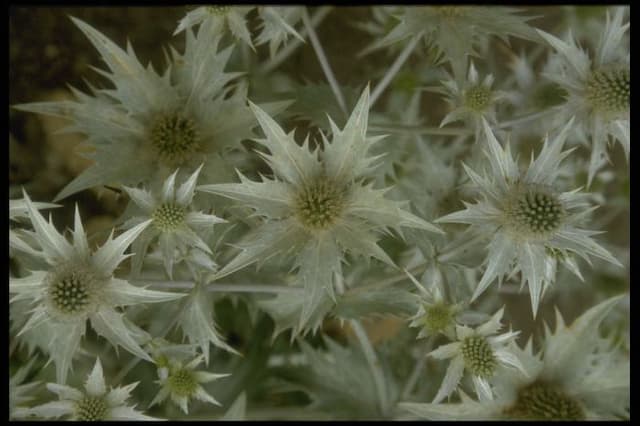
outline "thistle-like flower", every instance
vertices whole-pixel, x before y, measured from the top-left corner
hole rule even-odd
[[[300,324],[305,324],[325,295],[335,298],[333,284],[334,274],[341,274],[341,264],[344,251],[377,259],[393,266],[392,259],[376,244],[377,234],[390,228],[411,227],[439,233],[438,228],[404,210],[404,204],[384,198],[385,190],[378,190],[363,182],[364,177],[375,167],[372,163],[380,157],[367,156],[370,146],[383,137],[366,138],[369,92],[368,87],[363,93],[348,121],[342,131],[331,121],[333,139],[330,143],[323,135],[324,149],[321,154],[309,151],[308,140],[301,147],[293,140],[293,132],[287,135],[269,115],[253,104],[252,108],[266,136],[258,141],[270,150],[270,154],[262,154],[273,170],[274,179],[263,178],[262,182],[253,182],[239,173],[241,184],[200,185],[199,190],[224,196],[244,202],[264,218],[263,224],[253,231],[239,244],[243,251],[222,269],[216,277],[225,276],[258,261],[263,261],[278,253],[295,252],[299,279],[304,288],[304,301]]]
[[[56,230],[51,221],[47,223],[31,202],[25,192],[24,197],[35,232],[33,236],[42,250],[38,254],[48,266],[48,270],[38,270],[23,278],[10,278],[10,293],[15,295],[10,301],[30,300],[33,306],[30,317],[19,334],[38,327],[46,327],[48,331],[50,356],[55,362],[58,383],[64,383],[73,358],[86,331],[86,321],[90,320],[94,330],[115,345],[120,345],[140,358],[152,361],[149,356],[134,339],[132,330],[127,325],[123,314],[118,312],[115,307],[144,303],[155,303],[178,299],[184,295],[150,290],[133,286],[126,281],[113,276],[115,269],[128,255],[122,254],[132,242],[151,222],[143,222],[114,239],[110,236],[106,243],[94,252],[90,250],[84,229],[76,206],[72,245]]]
[[[289,36],[293,36],[304,43],[304,39],[294,28],[295,24],[301,20],[306,6],[290,6],[282,7],[266,6],[257,8],[259,15],[262,21],[260,33],[256,39],[256,44],[259,45],[269,43],[269,47],[270,57],[274,56],[282,44],[286,42]]]
[[[150,405],[152,406],[163,401],[168,397],[183,410],[184,414],[188,414],[188,402],[193,398],[216,405],[221,405],[202,388],[201,383],[206,383],[224,377],[226,377],[230,374],[215,374],[202,371],[196,371],[195,369],[204,359],[203,355],[197,357],[185,365],[180,361],[173,359],[163,359],[158,368],[159,384],[161,385],[161,389],[153,400]]]
[[[158,191],[151,192],[140,189],[127,187],[123,188],[134,202],[142,211],[142,215],[131,218],[123,225],[123,229],[129,229],[143,222],[151,220],[151,225],[141,233],[131,246],[134,254],[132,265],[133,273],[137,273],[141,270],[143,261],[149,247],[157,238],[166,272],[171,279],[173,264],[178,256],[189,259],[189,254],[194,254],[189,248],[194,248],[211,255],[211,250],[201,237],[211,230],[215,224],[226,221],[216,216],[195,211],[192,205],[195,187],[202,165],[176,190],[175,183],[178,170],[166,179]],[[211,267],[216,266],[211,261]]]
[[[559,192],[553,185],[560,163],[572,150],[562,152],[563,145],[573,124],[572,119],[552,141],[546,138],[542,150],[534,162],[533,157],[526,172],[521,173],[508,145],[503,149],[496,139],[487,122],[483,120],[484,132],[489,147],[485,153],[491,164],[492,176],[480,176],[464,164],[465,170],[482,198],[474,204],[465,203],[466,209],[447,215],[435,221],[470,224],[478,234],[490,237],[485,271],[471,300],[475,300],[497,278],[501,281],[503,276],[521,270],[523,284],[528,283],[533,313],[536,316],[539,303],[547,287],[554,282],[558,260],[582,280],[577,264],[570,254],[574,253],[589,261],[589,255],[620,265],[614,257],[590,237],[598,232],[581,229],[576,226],[594,209],[588,207],[585,194],[580,194],[579,189],[567,192]]]
[[[508,35],[535,41],[539,41],[539,37],[527,23],[531,18],[521,16],[516,14],[517,9],[504,7],[454,6],[424,6],[422,7],[405,7],[397,18],[401,21],[379,42],[380,47],[391,44],[411,36],[422,36],[427,45],[435,47],[440,54],[447,60],[451,62],[454,77],[460,80],[464,78],[468,55],[477,55],[477,48],[479,44],[486,41],[491,34],[506,40]]]
[[[47,388],[58,395],[59,400],[47,403],[31,408],[18,410],[20,417],[33,416],[46,419],[54,419],[63,416],[70,420],[85,421],[126,420],[159,420],[152,417],[147,416],[135,410],[135,406],[129,406],[125,404],[132,390],[137,386],[138,382],[121,387],[113,388],[107,391],[101,363],[98,357],[94,366],[85,383],[83,391],[59,383],[48,383]]]
[[[131,46],[123,50],[94,28],[78,19],[71,18],[101,54],[110,71],[98,71],[113,83],[115,90],[92,90],[94,96],[72,89],[77,101],[48,102],[17,105],[18,109],[67,118],[73,122],[68,130],[81,132],[87,136],[87,142],[96,148],[92,155],[95,162],[65,187],[55,199],[60,199],[77,192],[98,185],[116,182],[131,186],[163,180],[178,167],[187,176],[204,163],[201,175],[209,182],[220,182],[231,178],[231,169],[221,156],[244,139],[252,137],[255,120],[246,104],[242,90],[233,90],[226,84],[241,74],[223,72],[234,46],[218,51],[220,36],[216,36],[213,24],[207,21],[198,28],[197,36],[188,29],[183,55],[172,49],[169,64],[162,75],[156,73],[152,67],[144,67],[138,60]]]
[[[405,272],[413,283],[418,289],[420,293],[420,304],[417,312],[411,319],[410,327],[419,327],[420,331],[416,338],[420,338],[442,334],[454,340],[456,333],[455,328],[457,315],[461,312],[462,308],[461,304],[455,303],[449,303],[444,297],[443,292],[441,287],[442,283],[441,274],[437,268],[431,268],[425,275],[429,276],[429,288],[422,285],[415,277],[405,270]]]
[[[491,123],[495,123],[495,104],[505,98],[505,93],[500,91],[496,91],[492,89],[494,79],[491,74],[487,75],[481,82],[479,75],[472,61],[471,62],[469,68],[467,79],[461,86],[453,79],[441,82],[445,86],[445,90],[437,90],[447,96],[446,100],[451,106],[452,110],[445,116],[440,124],[441,127],[449,123],[460,120],[467,122],[472,125],[478,135],[482,127],[481,119],[484,118]]]
[[[255,49],[251,40],[251,33],[247,27],[247,23],[245,17],[251,10],[255,6],[238,6],[216,5],[201,6],[187,13],[179,22],[179,24],[174,33],[175,35],[194,26],[205,23],[215,28],[215,34],[221,34],[228,28],[233,36],[237,39],[247,44],[251,49]]]
[[[544,74],[547,78],[561,86],[567,93],[566,102],[557,107],[559,122],[564,122],[571,116],[576,115],[576,128],[591,144],[591,157],[588,179],[589,186],[595,174],[607,160],[606,147],[610,139],[620,141],[628,160],[630,145],[630,59],[629,48],[624,42],[625,34],[630,27],[630,23],[622,24],[626,8],[618,7],[611,18],[608,12],[606,25],[592,59],[580,48],[570,33],[567,41],[563,41],[552,35],[542,31],[537,31],[558,53],[551,59],[548,68]]]
[[[256,50],[251,39],[251,34],[247,26],[246,15],[256,6],[230,6],[216,5],[214,6],[201,6],[187,13],[185,17],[181,19],[174,35],[194,26],[207,22],[211,23],[215,29],[215,34],[222,34],[228,29],[234,38],[247,44],[251,49]],[[286,40],[291,35],[304,42],[304,40],[293,27],[302,17],[304,6],[291,6],[283,7],[265,6],[256,8],[261,21],[260,32],[255,41],[257,45],[269,43],[269,50],[272,57]]]
[[[598,335],[598,327],[607,314],[623,296],[616,296],[601,303],[584,312],[571,326],[566,326],[560,314],[556,315],[556,329],[552,334],[547,327],[543,347],[537,355],[533,355],[532,340],[528,342],[524,350],[513,345],[512,349],[525,369],[527,376],[516,370],[505,370],[495,380],[495,400],[481,399],[477,402],[460,392],[462,402],[449,404],[401,403],[399,407],[423,419],[436,420],[612,420],[628,418],[630,405],[630,361]]]
[[[504,308],[502,308],[486,322],[473,329],[467,326],[456,325],[456,342],[444,345],[429,353],[429,356],[439,359],[453,358],[446,372],[443,382],[434,399],[433,403],[438,403],[453,392],[457,387],[465,371],[471,374],[476,393],[486,399],[492,399],[493,395],[489,381],[495,374],[499,366],[508,366],[524,371],[520,361],[505,346],[519,335],[519,331],[515,332],[511,331],[500,335],[495,335],[502,326],[501,324]]]

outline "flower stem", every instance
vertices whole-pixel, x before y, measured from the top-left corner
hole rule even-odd
[[[552,113],[556,113],[556,111],[553,107],[542,111],[530,114],[525,115],[511,120],[500,123],[496,128],[502,129],[510,127],[524,123],[529,121],[533,121],[540,118],[544,117]]]
[[[395,76],[408,58],[422,36],[422,32],[412,38],[383,77],[373,90],[371,95],[369,108],[372,108],[384,90]]]
[[[374,350],[364,329],[358,320],[350,320],[349,322],[362,348],[365,357],[372,373],[378,396],[383,417],[387,417],[388,410],[387,401],[388,403],[386,384],[383,371]]]
[[[401,400],[405,400],[408,399],[420,376],[424,368],[425,364],[425,360],[423,357],[419,357],[416,361],[413,370],[406,383],[401,394]]]
[[[470,247],[476,244],[485,237],[481,235],[476,235],[475,237],[468,239],[464,240],[460,245],[454,246],[451,248],[447,247],[449,250],[442,253],[437,256],[437,261],[440,263],[446,263],[454,259],[459,255],[466,251]]]
[[[319,62],[339,105],[346,117],[347,111],[345,100],[335,77],[314,29],[310,22],[306,6],[302,15],[303,22],[309,34],[309,38],[313,47]]]
[[[469,135],[473,133],[473,131],[465,128],[446,128],[422,126],[401,124],[371,123],[368,128],[372,131],[404,133],[411,133],[435,135],[452,136]]]
[[[222,283],[211,283],[206,286],[207,291],[214,292],[244,292],[267,293],[282,293],[303,291],[303,289],[298,287],[285,286],[262,284],[236,284],[230,283],[226,284]],[[190,281],[175,281],[153,280],[131,280],[135,283],[140,284],[150,284],[151,288],[158,289],[182,289],[189,290],[194,287],[194,282]]]
[[[263,74],[269,73],[275,69],[299,48],[304,43],[295,37],[294,39],[264,64],[258,69],[258,73]],[[332,6],[323,6],[318,9],[311,18],[311,26],[315,28],[320,24],[332,9]],[[299,32],[302,38],[306,38],[308,31],[306,27]]]

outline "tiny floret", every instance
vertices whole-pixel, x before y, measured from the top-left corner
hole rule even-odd
[[[629,110],[630,102],[630,70],[626,68],[615,69],[615,68],[610,70],[604,70],[594,71],[586,82],[585,95],[586,99],[591,103],[594,109],[600,110],[606,112],[623,112]]]
[[[185,211],[184,207],[174,203],[164,203],[155,209],[152,214],[153,224],[161,231],[165,232],[173,230],[183,224],[185,217]]]
[[[472,87],[471,87],[466,90],[464,96],[465,105],[470,108],[476,111],[481,112],[485,110],[491,103],[492,99],[492,94],[491,89],[485,86],[481,85],[477,85]]]
[[[159,158],[166,162],[171,166],[178,165],[188,158],[194,152],[199,148],[199,140],[198,133],[194,120],[177,113],[159,116],[153,121],[150,128],[150,138],[154,148],[157,151]]]
[[[422,320],[427,331],[432,334],[444,332],[453,322],[455,313],[451,306],[443,303],[424,307],[425,313]]]
[[[171,390],[174,393],[179,396],[184,396],[189,397],[195,393],[198,385],[198,383],[193,374],[189,369],[181,368],[176,371],[170,374],[167,385]]]
[[[97,305],[102,294],[101,289],[105,283],[97,277],[93,271],[87,267],[74,267],[74,265],[64,265],[48,275],[46,279],[46,283],[48,300],[52,312],[58,313],[62,317],[90,313],[91,307]]]
[[[325,177],[319,177],[312,184],[301,189],[297,195],[296,200],[296,213],[301,222],[308,227],[316,229],[323,229],[333,224],[336,219],[340,217],[345,201],[345,191],[336,183],[329,180]]]
[[[466,368],[473,374],[480,377],[485,378],[491,377],[493,374],[497,365],[496,359],[492,347],[483,336],[471,336],[466,338],[462,341],[461,350],[464,360]]]
[[[564,393],[556,387],[546,383],[538,381],[531,384],[519,390],[516,401],[514,405],[505,410],[505,415],[513,419],[536,420],[584,420],[585,416],[584,412],[579,402]]]
[[[86,396],[76,403],[76,412],[77,420],[82,421],[94,421],[105,420],[108,410],[108,406],[102,397],[92,396]]]
[[[215,5],[211,6],[206,6],[206,10],[210,13],[214,15],[220,16],[224,16],[227,12],[228,13],[231,7],[230,6],[220,5]]]
[[[504,210],[505,214],[505,222],[510,231],[515,235],[523,235],[529,237],[545,237],[559,228],[562,223],[564,212],[563,206],[551,189],[536,185],[518,185],[507,199]]]

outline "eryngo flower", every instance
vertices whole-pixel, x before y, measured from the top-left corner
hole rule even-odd
[[[465,371],[471,374],[476,393],[489,400],[493,397],[489,382],[497,372],[499,366],[508,366],[524,371],[520,362],[506,346],[510,342],[518,336],[519,332],[510,331],[496,336],[497,331],[502,328],[501,319],[505,308],[501,309],[487,321],[474,329],[467,326],[456,325],[456,341],[442,346],[429,353],[429,356],[439,359],[445,359],[452,358],[442,383],[433,402],[438,403],[453,392],[457,387]]]
[[[465,203],[466,209],[449,214],[435,221],[470,224],[479,235],[485,235],[490,238],[485,271],[473,295],[473,301],[497,278],[501,281],[503,276],[519,270],[522,275],[522,284],[528,283],[533,314],[536,315],[539,303],[547,287],[554,282],[558,262],[562,263],[581,279],[580,271],[571,254],[577,254],[589,262],[589,254],[621,266],[613,256],[591,238],[596,232],[578,228],[580,223],[594,208],[588,208],[585,194],[580,194],[578,189],[562,193],[553,186],[561,162],[572,150],[562,151],[565,140],[573,124],[572,119],[553,140],[545,139],[544,146],[534,162],[533,157],[526,172],[521,172],[511,154],[509,145],[504,149],[500,146],[487,122],[483,120],[484,131],[488,148],[485,152],[491,164],[491,175],[481,176],[464,164],[465,170],[482,198],[474,204]]]
[[[283,7],[265,6],[257,8],[259,15],[262,21],[260,33],[256,39],[256,44],[259,45],[269,43],[269,47],[270,57],[274,56],[282,44],[286,42],[289,36],[293,36],[304,43],[304,40],[294,27],[297,22],[301,20],[306,6],[287,6]]]
[[[199,7],[187,13],[185,17],[181,19],[174,35],[179,33],[190,27],[208,22],[214,26],[216,34],[223,34],[228,29],[234,38],[247,44],[251,49],[255,50],[247,24],[246,15],[256,6],[234,6],[213,5]],[[260,32],[255,41],[257,45],[269,43],[269,54],[273,57],[278,49],[287,39],[291,35],[304,42],[304,40],[293,27],[302,17],[304,6],[290,6],[284,7],[265,6],[256,8],[261,21]]]
[[[163,401],[168,397],[183,410],[184,414],[188,414],[188,402],[193,398],[216,405],[221,405],[202,388],[201,383],[206,383],[223,377],[227,377],[229,374],[215,374],[202,371],[195,371],[196,367],[203,361],[204,356],[198,356],[185,365],[180,361],[173,359],[163,359],[158,365],[159,384],[161,385],[161,389],[153,400],[150,405],[154,405]]]
[[[564,123],[572,114],[576,116],[576,127],[591,143],[592,148],[588,179],[589,186],[595,174],[607,160],[606,147],[610,139],[620,141],[628,161],[630,146],[630,59],[629,49],[624,42],[625,34],[630,27],[630,23],[623,24],[625,8],[617,7],[612,18],[607,11],[606,26],[602,34],[593,58],[580,48],[570,33],[567,41],[563,41],[552,35],[542,31],[537,31],[558,53],[551,59],[545,77],[561,86],[568,93],[565,103],[557,107],[559,112],[558,120]]]
[[[494,79],[493,75],[489,74],[481,81],[478,73],[472,61],[471,61],[466,81],[460,84],[453,78],[442,82],[446,89],[437,91],[447,96],[446,100],[453,109],[445,116],[440,124],[441,127],[449,123],[460,120],[470,123],[478,134],[482,127],[481,118],[484,118],[491,123],[495,123],[495,104],[505,97],[505,93],[493,90],[492,87]]]
[[[19,334],[38,327],[47,327],[50,341],[49,352],[56,366],[56,375],[58,383],[64,383],[74,355],[86,330],[86,321],[90,320],[94,330],[115,345],[120,345],[138,357],[151,361],[149,356],[134,339],[133,332],[126,323],[123,314],[117,311],[115,307],[144,303],[154,303],[174,300],[184,295],[155,291],[133,286],[126,281],[114,277],[114,271],[122,261],[128,257],[124,252],[134,239],[149,225],[150,221],[143,222],[114,239],[110,236],[103,246],[92,252],[89,247],[86,235],[76,206],[73,242],[69,243],[55,228],[51,221],[47,222],[35,208],[25,192],[24,197],[35,232],[33,236],[42,250],[38,252],[41,259],[49,266],[45,269],[34,271],[29,276],[22,278],[10,278],[9,292],[15,296],[10,301],[30,300],[33,306],[30,317]]]
[[[157,239],[162,255],[164,266],[167,273],[171,279],[173,266],[177,256],[176,251],[184,257],[194,253],[189,248],[194,248],[211,255],[211,250],[201,237],[211,230],[216,223],[226,222],[217,216],[203,213],[194,209],[193,204],[193,197],[196,184],[202,165],[176,189],[176,182],[177,170],[165,180],[161,188],[151,192],[142,189],[126,187],[123,188],[141,211],[143,215],[137,215],[130,219],[123,225],[123,229],[129,229],[143,222],[151,220],[151,225],[141,233],[131,246],[134,254],[132,265],[133,273],[139,273],[145,256],[150,245]]]
[[[129,406],[125,403],[130,397],[131,391],[137,386],[138,382],[121,387],[112,388],[107,391],[101,363],[98,357],[95,364],[84,385],[84,391],[58,383],[47,383],[48,390],[58,395],[59,400],[47,403],[29,409],[21,409],[19,413],[22,418],[31,415],[47,419],[56,419],[65,415],[65,419],[81,421],[136,420],[159,420],[152,417],[147,416],[136,410],[134,406]]]
[[[508,370],[496,377],[494,391],[496,397],[492,400],[481,398],[477,402],[461,392],[461,402],[448,404],[401,403],[399,407],[423,419],[436,420],[586,420],[610,420],[628,418],[630,403],[629,358],[620,354],[618,350],[607,345],[607,340],[599,336],[598,327],[607,314],[623,296],[615,296],[587,310],[568,327],[557,312],[555,332],[551,333],[547,327],[543,346],[536,356],[530,339],[524,350],[512,345],[512,349],[528,374],[524,375],[517,370]]]
[[[98,71],[112,82],[114,89],[92,90],[92,96],[72,88],[76,101],[47,102],[18,105],[19,109],[67,118],[73,123],[68,130],[81,132],[87,136],[87,143],[96,148],[92,155],[95,162],[65,187],[55,199],[60,199],[87,188],[114,182],[131,186],[163,180],[179,167],[183,174],[188,175],[204,163],[201,175],[209,182],[227,181],[232,175],[230,169],[221,156],[234,147],[239,147],[240,141],[251,137],[255,121],[246,104],[244,90],[235,90],[227,84],[241,74],[223,72],[234,46],[219,50],[220,36],[216,36],[213,23],[205,23],[199,27],[196,35],[189,29],[186,34],[185,52],[181,54],[172,48],[168,66],[161,75],[151,67],[144,67],[138,60],[131,46],[123,50],[94,28],[78,19],[71,18],[100,53],[110,71]]]
[[[437,267],[431,267],[425,273],[426,286],[417,281],[415,277],[405,270],[405,272],[413,283],[419,290],[420,302],[417,313],[411,318],[410,327],[418,327],[421,328],[416,338],[420,338],[442,334],[452,339],[455,338],[456,318],[463,308],[461,304],[448,302],[444,296],[442,286],[442,274]]]
[[[333,284],[334,274],[341,274],[341,264],[344,251],[377,259],[393,266],[392,261],[376,242],[380,233],[392,228],[408,227],[440,232],[438,228],[406,211],[403,203],[384,198],[385,189],[376,189],[362,180],[375,167],[374,163],[379,157],[367,156],[370,146],[383,138],[366,138],[369,92],[366,88],[342,131],[331,121],[332,141],[328,141],[323,135],[324,151],[309,151],[308,140],[300,147],[293,139],[293,132],[286,134],[274,120],[260,108],[252,104],[252,108],[267,138],[257,141],[269,149],[270,154],[262,154],[273,170],[274,179],[263,178],[261,182],[253,182],[239,173],[241,183],[209,185],[199,186],[200,190],[221,195],[244,202],[264,218],[264,222],[239,243],[242,252],[220,270],[216,277],[228,275],[250,264],[265,260],[278,253],[294,252],[300,282],[304,287],[304,301],[300,323],[305,324],[325,295],[335,298]]]
[[[531,18],[516,14],[517,9],[505,7],[453,6],[424,6],[422,7],[404,7],[397,17],[400,21],[379,43],[380,47],[391,44],[412,36],[420,36],[424,38],[426,44],[435,47],[444,59],[451,62],[455,79],[463,79],[467,64],[467,56],[477,55],[477,45],[486,41],[491,34],[505,40],[509,35],[535,41],[539,41],[539,37],[527,23]]]
[[[238,6],[216,5],[211,5],[207,6],[201,6],[189,12],[180,20],[177,28],[174,33],[175,35],[194,26],[205,23],[213,26],[216,34],[221,34],[228,28],[233,36],[237,39],[242,41],[250,47],[254,49],[251,39],[251,33],[247,27],[247,23],[245,17],[251,10],[255,6]]]

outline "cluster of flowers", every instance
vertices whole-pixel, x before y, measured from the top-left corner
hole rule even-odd
[[[93,164],[62,189],[53,202],[101,185],[116,186],[130,201],[114,232],[98,247],[89,240],[77,205],[70,239],[39,212],[59,205],[32,201],[26,191],[10,202],[10,257],[25,268],[10,277],[12,337],[55,364],[55,381],[46,385],[60,400],[28,406],[40,382],[24,383],[32,363],[19,370],[10,381],[12,418],[153,419],[126,403],[138,382],[107,391],[101,359],[81,344],[89,328],[110,344],[109,351],[122,346],[134,362],[154,363],[160,388],[149,407],[170,399],[187,415],[191,399],[220,406],[202,385],[230,375],[210,372],[211,346],[232,356],[240,355],[214,322],[212,292],[240,288],[256,293],[275,292],[275,298],[247,298],[252,310],[266,312],[275,322],[275,335],[287,331],[308,366],[305,390],[317,406],[366,417],[444,419],[577,419],[629,417],[629,358],[611,332],[603,337],[598,330],[608,314],[625,296],[600,298],[568,327],[557,311],[555,329],[519,347],[520,331],[501,332],[505,311],[497,289],[517,276],[528,290],[533,320],[561,273],[558,263],[584,282],[579,261],[601,260],[623,270],[625,266],[593,237],[601,232],[584,228],[593,211],[593,195],[581,191],[576,175],[584,163],[566,144],[581,144],[591,150],[585,185],[590,186],[607,170],[609,141],[619,141],[628,160],[630,80],[627,7],[607,10],[603,29],[591,55],[570,34],[562,39],[533,27],[516,9],[501,7],[372,7],[374,19],[361,27],[376,39],[361,55],[403,48],[387,73],[373,89],[364,81],[350,111],[319,41],[306,7],[203,6],[189,12],[179,23],[174,35],[185,34],[183,53],[171,48],[164,73],[142,65],[130,44],[125,51],[87,23],[71,18],[101,55],[109,70],[98,70],[113,86],[84,93],[72,87],[74,100],[14,105],[21,110],[62,117],[93,146]],[[290,100],[256,103],[249,101],[252,78],[268,78],[226,71],[235,49],[268,45],[271,60],[307,41],[313,46],[343,116],[331,116],[301,140],[283,129]],[[368,314],[403,314],[417,331],[411,338],[417,366],[401,392],[381,348],[374,348],[360,320]],[[530,57],[512,55],[513,90],[495,90],[493,75],[482,76],[470,56],[482,57],[495,37],[505,40],[510,35],[550,55],[538,80]],[[372,108],[422,39],[433,54],[429,77],[435,85],[418,85],[389,95],[382,113]],[[320,330],[329,316],[346,320],[359,345],[348,350],[326,337],[324,349],[311,347],[304,337]],[[514,139],[531,130],[546,135],[537,153],[524,168],[512,152],[505,128]],[[420,104],[424,92],[438,93],[449,106],[439,128],[424,127]],[[66,384],[76,357],[92,355],[95,363],[82,391]],[[441,380],[418,385],[426,361],[451,359]],[[242,285],[242,277],[256,277],[246,267],[264,264],[262,278],[290,285]],[[222,415],[226,419],[245,417],[243,395]],[[187,345],[163,339],[176,325]],[[248,17],[260,19],[260,34],[253,39]],[[145,307],[150,320],[136,321],[136,307]],[[382,273],[387,278],[372,285],[363,282]],[[507,122],[505,112],[522,114]],[[250,139],[256,152],[245,149]]]

